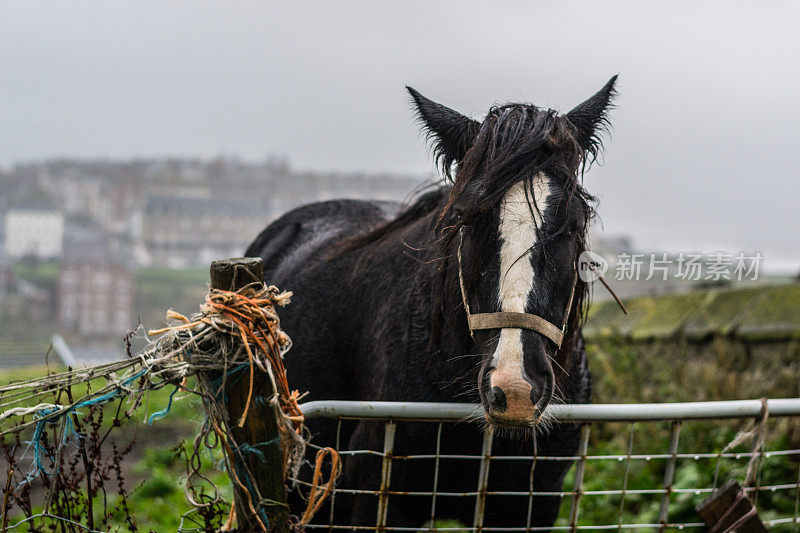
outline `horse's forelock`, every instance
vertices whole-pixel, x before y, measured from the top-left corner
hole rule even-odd
[[[561,183],[561,189],[574,191],[577,176],[582,174],[584,155],[568,119],[551,110],[543,110],[528,104],[509,104],[491,108],[483,122],[473,145],[458,166],[447,207],[457,204],[461,196],[477,197],[466,203],[480,210],[488,210],[498,205],[507,191],[522,178],[530,179],[541,170],[551,178]],[[587,200],[591,197],[579,190]]]

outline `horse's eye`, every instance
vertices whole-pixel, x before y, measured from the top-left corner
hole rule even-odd
[[[463,223],[464,219],[464,215],[462,211],[458,209],[454,209],[453,216],[455,222],[458,223]]]

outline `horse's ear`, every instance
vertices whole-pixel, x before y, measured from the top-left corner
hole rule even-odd
[[[419,119],[428,133],[428,137],[433,140],[433,147],[436,159],[445,173],[449,174],[452,164],[460,161],[471,147],[482,124],[453,110],[424,97],[416,90],[407,86],[406,88],[410,94],[416,107]]]
[[[616,94],[614,86],[618,75],[614,75],[601,90],[566,114],[566,116],[576,129],[577,139],[581,147],[586,151],[595,156],[600,148],[601,144],[598,134],[608,129],[608,110],[613,107],[611,103]]]

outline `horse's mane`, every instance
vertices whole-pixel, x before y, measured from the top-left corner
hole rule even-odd
[[[552,110],[544,110],[530,104],[515,103],[492,107],[489,111],[473,144],[459,165],[453,181],[454,187],[452,199],[462,194],[479,192],[482,206],[492,207],[499,204],[506,192],[523,176],[530,180],[539,172],[544,172],[549,178],[560,181],[565,189],[572,189],[587,200],[591,200],[591,196],[578,185],[577,177],[583,173],[586,156],[590,163],[601,146],[597,140],[590,153],[586,153],[578,142],[576,130],[568,119]]]
[[[376,227],[365,233],[352,236],[339,243],[336,249],[336,254],[342,253],[354,250],[364,249],[371,245],[400,230],[407,227],[425,216],[433,212],[442,205],[444,199],[448,196],[450,187],[439,184],[428,184],[416,194],[414,198],[400,211],[396,217]]]

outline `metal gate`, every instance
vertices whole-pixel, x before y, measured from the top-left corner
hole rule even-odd
[[[312,442],[311,447],[335,446],[343,460],[358,454],[378,456],[382,465],[379,491],[337,485],[331,497],[330,512],[321,513],[306,527],[310,530],[455,531],[626,530],[658,531],[696,529],[705,527],[690,510],[730,476],[740,475],[746,463],[756,459],[758,475],[748,494],[755,500],[767,528],[795,532],[800,524],[800,450],[785,436],[792,433],[800,420],[800,399],[779,399],[766,401],[768,424],[762,424],[770,438],[745,448],[725,449],[723,444],[750,422],[752,428],[765,414],[765,404],[758,400],[649,404],[549,405],[548,412],[556,421],[580,424],[580,444],[576,456],[540,456],[532,449],[529,456],[492,456],[492,447],[495,431],[491,426],[483,431],[482,449],[467,455],[440,454],[442,427],[483,416],[479,404],[336,401],[315,401],[301,405],[307,419],[325,418],[338,420],[336,443]],[[356,527],[334,522],[336,496],[344,493],[373,495],[378,501],[375,525]],[[434,423],[437,436],[429,454],[396,456],[393,452],[397,424]],[[512,527],[483,527],[486,496],[528,497],[528,515],[519,517],[519,524]],[[355,419],[383,422],[383,450],[348,449],[339,440],[342,424]],[[392,464],[398,461],[432,461],[436,470],[429,486],[399,493],[391,490]],[[531,471],[530,491],[487,491],[490,468],[497,461],[520,461]],[[462,493],[440,492],[438,485],[443,460],[452,468],[454,461],[478,461],[479,467],[474,491]],[[423,526],[388,526],[386,520],[393,497],[415,497],[430,508],[430,521]],[[533,465],[542,461],[574,461],[561,493],[533,491]],[[531,527],[531,501],[535,496],[563,496],[560,517],[553,528]],[[455,524],[438,521],[437,502],[444,498],[471,498],[475,508],[472,524]],[[652,510],[648,521],[634,520],[648,513],[630,513],[630,506]]]

